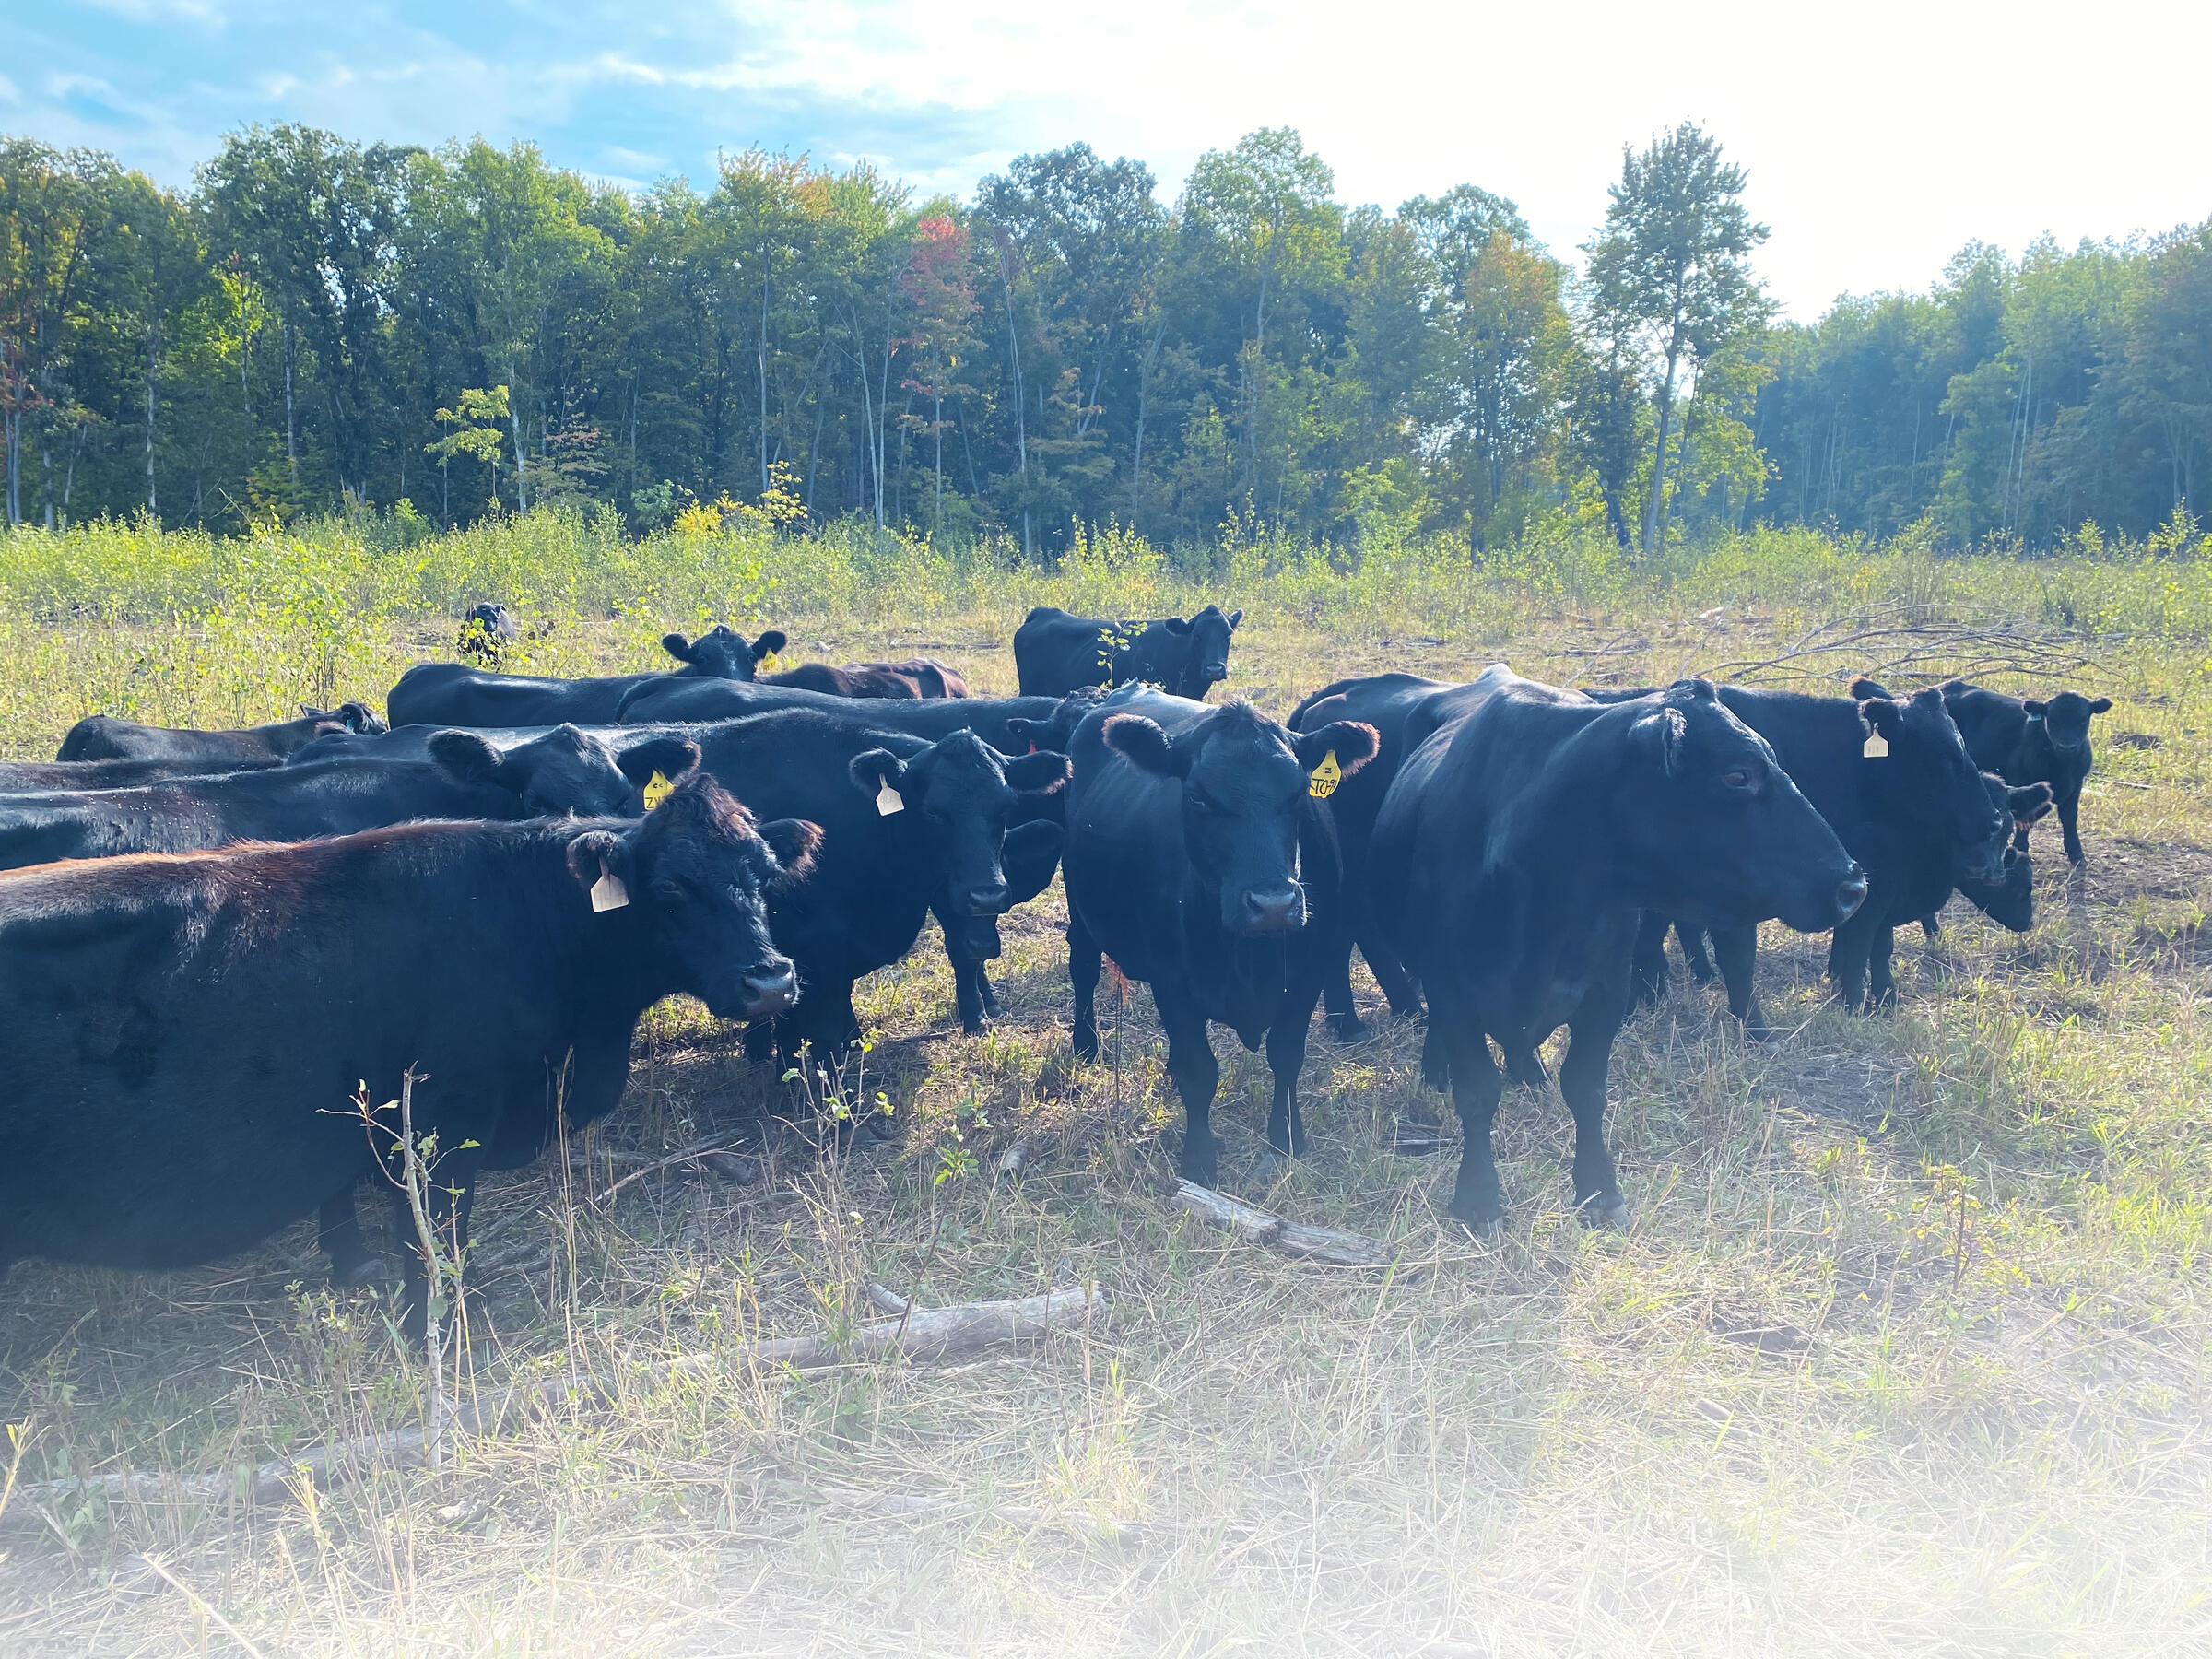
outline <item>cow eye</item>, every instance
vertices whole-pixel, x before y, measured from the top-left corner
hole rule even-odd
[[[1749,772],[1744,769],[1739,768],[1731,770],[1724,774],[1722,781],[1726,787],[1733,790],[1745,790],[1750,786],[1751,779]]]

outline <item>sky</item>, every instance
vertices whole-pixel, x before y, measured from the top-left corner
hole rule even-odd
[[[1513,200],[1553,251],[1571,257],[1601,219],[1624,146],[1692,119],[1748,170],[1750,207],[1772,229],[1758,265],[1788,313],[1810,321],[1841,293],[1926,288],[1970,239],[2018,251],[2045,232],[2064,242],[2164,230],[2212,216],[2212,172],[2198,83],[2212,43],[2212,3],[2145,0],[2064,6],[2039,0],[1865,0],[1815,6],[1785,0],[1577,0],[1568,5],[1265,3],[1261,0],[900,3],[896,0],[455,0],[334,5],[304,0],[0,0],[0,131],[108,150],[166,184],[182,185],[227,131],[253,123],[305,122],[352,137],[436,145],[459,135],[535,142],[553,163],[633,185],[676,172],[708,185],[718,152],[782,148],[841,166],[865,157],[918,191],[962,195],[1016,155],[1079,141],[1147,162],[1171,201],[1196,157],[1260,126],[1293,126],[1335,170],[1339,200],[1386,205],[1469,181]]]

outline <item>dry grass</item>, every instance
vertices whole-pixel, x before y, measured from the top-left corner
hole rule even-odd
[[[2088,644],[2124,730],[2160,747],[2103,749],[2088,805],[2087,877],[2058,875],[2054,835],[2039,836],[2043,920],[2021,938],[1954,906],[1940,953],[1903,942],[1896,1017],[1858,1020],[1826,1004],[1815,944],[1775,934],[1762,966],[1777,1044],[1748,1046],[1705,994],[1687,991],[1624,1035],[1614,1067],[1612,1133],[1636,1218],[1627,1233],[1584,1233],[1566,1213],[1569,1120],[1557,1100],[1509,1094],[1500,1139],[1513,1214],[1495,1247],[1438,1222],[1450,1161],[1394,1156],[1394,1123],[1430,1112],[1408,1029],[1347,1049],[1316,1036],[1304,1086],[1314,1155],[1288,1169],[1264,1155],[1266,1068],[1223,1032],[1223,1187],[1291,1215],[1394,1240],[1404,1261],[1388,1274],[1300,1266],[1169,1214],[1176,1109],[1145,994],[1109,1017],[1106,1063],[1070,1062],[1057,889],[1007,926],[1007,1022],[980,1041],[958,1034],[948,974],[932,943],[864,987],[870,1080],[894,1101],[890,1133],[826,1159],[763,1119],[781,1095],[699,1011],[672,1006],[648,1022],[629,1108],[570,1163],[494,1180],[480,1207],[478,1366],[553,1371],[582,1355],[689,1353],[851,1322],[870,1277],[936,1304],[1096,1280],[1112,1317],[1033,1351],[951,1370],[863,1366],[802,1380],[727,1370],[468,1446],[446,1472],[399,1471],[287,1508],[64,1502],[0,1533],[0,1653],[322,1654],[909,1653],[2191,1653],[2212,1649],[2212,1448],[2207,1448],[2206,1072],[2212,1052],[2200,932],[2212,888],[2201,646]],[[410,1418],[417,1386],[371,1297],[320,1289],[304,1225],[250,1257],[159,1278],[21,1265],[0,1303],[0,1410],[29,1428],[25,1477],[126,1466],[193,1471]],[[1659,595],[1626,617],[1531,605],[1408,641],[1259,607],[1240,638],[1239,688],[1277,712],[1329,677],[1388,665],[1456,677],[1495,656],[1539,677],[1631,680],[1755,652],[1803,630],[1786,604],[1712,618]],[[947,641],[981,686],[1008,686],[1007,606],[910,622],[794,628],[844,658],[910,638]],[[683,1166],[601,1194],[635,1158],[741,1130],[769,1172],[748,1186]],[[996,1154],[1018,1135],[1039,1149],[1019,1178],[996,1173]]]

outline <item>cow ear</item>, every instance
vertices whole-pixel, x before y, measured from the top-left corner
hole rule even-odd
[[[1631,735],[1654,749],[1663,772],[1670,776],[1676,773],[1680,764],[1682,746],[1687,735],[1687,718],[1678,707],[1663,706],[1653,712],[1639,718],[1631,729]]]
[[[2053,805],[2053,791],[2046,782],[2007,790],[2006,806],[2018,825],[2028,825],[2038,821],[2049,812]]]
[[[2100,697],[2089,702],[2088,711],[2092,716],[2101,714],[2110,711],[2112,706],[2112,700],[2108,697]]]
[[[783,892],[806,879],[814,870],[817,853],[825,837],[822,828],[810,820],[792,818],[772,820],[758,826],[758,833],[774,854],[781,868],[771,887],[771,892]]]
[[[849,765],[849,775],[855,787],[863,794],[872,798],[877,797],[887,785],[894,791],[901,790],[910,770],[900,759],[887,749],[873,748],[853,757]]]
[[[510,780],[501,774],[509,770],[507,759],[492,743],[475,732],[449,730],[434,733],[428,741],[428,751],[432,761],[457,782],[509,786]]]
[[[2022,703],[2022,711],[2031,719],[2041,719],[2047,714],[2047,705],[2044,701],[2034,700],[2025,700]]]
[[[697,744],[688,739],[671,736],[658,736],[630,746],[618,754],[617,764],[626,778],[641,789],[656,772],[674,784],[698,765],[701,754]]]
[[[327,720],[339,718],[339,712],[318,709],[312,704],[302,702],[300,707],[301,716],[312,720]]]
[[[571,840],[566,850],[566,860],[571,875],[588,892],[604,877],[610,877],[625,889],[631,885],[632,862],[629,844],[619,836],[607,830],[591,830]]]
[[[361,735],[381,735],[388,731],[389,727],[371,707],[357,701],[348,701],[337,712],[337,716],[349,730]]]
[[[1853,679],[1849,688],[1849,695],[1855,700],[1889,699],[1891,694],[1887,688],[1870,678],[1863,677]]]
[[[663,637],[662,645],[668,654],[679,661],[688,663],[693,660],[692,647],[684,635],[678,632],[670,632]]]
[[[1375,727],[1362,722],[1336,721],[1294,738],[1294,751],[1302,769],[1311,773],[1334,751],[1341,777],[1348,777],[1357,772],[1379,752],[1379,735]]]
[[[1043,746],[1052,734],[1051,723],[1016,716],[1007,718],[1006,726],[1009,738],[1016,747],[1015,754],[1031,754]]]
[[[1019,794],[1048,795],[1062,790],[1072,776],[1072,761],[1064,754],[1052,751],[1041,751],[1008,761],[1003,770],[1006,782]]]
[[[751,649],[758,659],[781,653],[788,642],[785,635],[782,630],[770,629],[762,632],[752,643]]]
[[[1163,626],[1168,632],[1178,636],[1186,635],[1191,631],[1191,624],[1188,619],[1171,617],[1163,620]]]
[[[1244,613],[1241,606],[1230,614],[1226,619],[1232,633],[1240,624]]]
[[[1160,776],[1186,776],[1191,761],[1187,753],[1178,753],[1178,747],[1157,723],[1142,715],[1120,714],[1106,720],[1100,733],[1106,747],[1142,769]]]
[[[1886,738],[1894,737],[1902,730],[1904,706],[1893,699],[1884,697],[1861,700],[1857,705],[1862,717],[1872,730],[1881,733]]]

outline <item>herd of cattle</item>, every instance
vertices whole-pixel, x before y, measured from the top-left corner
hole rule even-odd
[[[1281,724],[1242,702],[1213,703],[1241,611],[1126,623],[1033,610],[1014,637],[1020,696],[975,699],[956,671],[928,659],[759,674],[782,634],[666,636],[676,671],[594,679],[534,678],[489,667],[517,633],[504,607],[479,606],[463,629],[464,661],[410,667],[378,713],[360,702],[241,732],[180,732],[92,715],[69,731],[53,763],[0,763],[1,1271],[21,1257],[161,1269],[241,1251],[312,1211],[339,1279],[377,1271],[354,1219],[355,1186],[397,1157],[390,1112],[359,1109],[412,1068],[415,1128],[436,1141],[435,1218],[465,1244],[477,1171],[516,1167],[619,1103],[641,1015],[679,991],[745,1028],[747,1052],[763,1062],[840,1055],[859,1035],[854,983],[905,956],[935,913],[968,1030],[996,1015],[997,918],[1065,874],[1075,1050],[1096,1057],[1095,990],[1106,959],[1152,990],[1186,1118],[1181,1173],[1215,1181],[1213,1022],[1266,1053],[1275,1078],[1269,1144],[1303,1151],[1296,1086],[1316,1004],[1347,1040],[1361,1033],[1348,979],[1356,945],[1398,1015],[1427,1014],[1423,1078],[1453,1097],[1465,1145],[1449,1212],[1483,1232],[1505,1214],[1489,1133],[1505,1078],[1542,1086],[1541,1043],[1569,1027],[1559,1085],[1574,1117],[1573,1197],[1593,1222],[1626,1214],[1603,1129],[1610,1044],[1633,1006],[1664,994],[1669,927],[1701,981],[1709,938],[1735,1014],[1764,1036],[1752,976],[1759,923],[1833,934],[1829,966],[1847,1006],[1891,1001],[1892,930],[1934,916],[1955,889],[2013,929],[2032,920],[2027,826],[2055,806],[2072,860],[2098,698],[2023,700],[1955,681],[1900,698],[1866,680],[1837,698],[1707,683],[1580,691],[1531,682],[1497,665],[1465,685],[1387,673],[1324,686]],[[407,1252],[406,1318],[421,1328],[421,1266]]]

